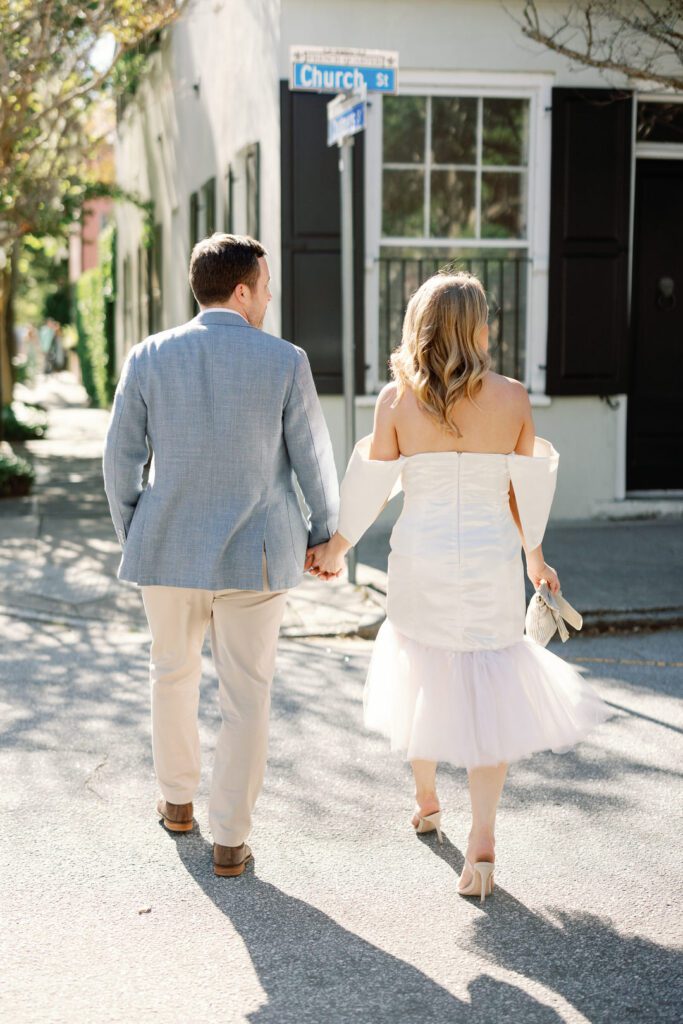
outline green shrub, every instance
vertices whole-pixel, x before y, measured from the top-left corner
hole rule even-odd
[[[0,450],[0,497],[16,497],[29,495],[35,475],[33,468],[26,460],[6,451]]]
[[[15,383],[27,384],[29,376],[29,362],[27,356],[22,354],[14,357],[12,360],[13,374],[13,379]]]
[[[10,405],[2,406],[2,419],[3,435],[6,441],[22,441],[39,439],[45,436],[47,429],[47,415],[43,410],[19,401],[15,401]]]
[[[80,362],[83,384],[93,404],[99,408],[108,405],[108,394],[107,385],[108,373],[105,330],[105,314],[101,267],[96,267],[80,275],[76,288],[78,345],[77,350]]]
[[[107,407],[111,402],[114,391],[109,356],[109,345],[107,335],[107,305],[113,301],[112,288],[112,255],[114,243],[113,224],[103,232],[100,238],[100,264],[81,275],[76,286],[76,325],[78,336],[76,348],[80,363],[83,384],[93,404],[98,407]]]

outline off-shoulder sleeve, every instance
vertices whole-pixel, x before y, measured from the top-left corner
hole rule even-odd
[[[550,442],[540,437],[535,437],[533,456],[525,456],[514,453],[507,456],[511,481],[513,486],[523,533],[529,551],[541,545],[548,520],[556,486],[559,455]]]
[[[402,490],[400,475],[405,456],[387,461],[370,459],[369,455],[371,439],[371,434],[357,442],[350,459],[345,475],[340,486],[340,509],[338,525],[338,532],[354,546],[362,535],[374,521],[387,502]]]

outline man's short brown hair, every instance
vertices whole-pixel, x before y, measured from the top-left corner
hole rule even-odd
[[[204,307],[227,301],[232,295],[237,285],[242,283],[254,289],[259,277],[259,257],[266,255],[266,250],[258,241],[250,237],[223,233],[216,233],[198,242],[193,248],[190,260],[189,273],[190,285],[198,303]]]

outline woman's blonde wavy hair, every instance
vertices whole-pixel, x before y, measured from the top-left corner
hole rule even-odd
[[[461,432],[453,417],[453,407],[463,396],[473,400],[482,387],[483,379],[491,365],[491,358],[475,339],[488,318],[488,307],[482,283],[473,275],[466,272],[436,274],[423,283],[410,299],[404,319],[401,344],[391,355],[390,363],[393,380],[397,383],[397,402],[407,387],[412,390],[423,407],[443,428],[462,437]]]

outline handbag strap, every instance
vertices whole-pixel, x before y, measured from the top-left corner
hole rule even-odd
[[[563,643],[569,639],[569,634],[563,618],[560,612],[554,609],[550,609],[552,615],[556,625],[558,633]]]
[[[583,620],[582,615],[575,609],[571,605],[560,593],[554,595],[560,615],[565,620],[577,630],[582,629]]]
[[[562,620],[566,620],[571,626],[577,630],[582,628],[583,620],[581,615],[562,595],[560,590],[556,595],[552,593],[546,581],[542,580],[541,584],[537,591],[548,606],[553,611],[555,619],[558,623],[558,630],[562,637],[562,631],[567,632]],[[560,622],[562,622],[562,627],[560,627]]]

